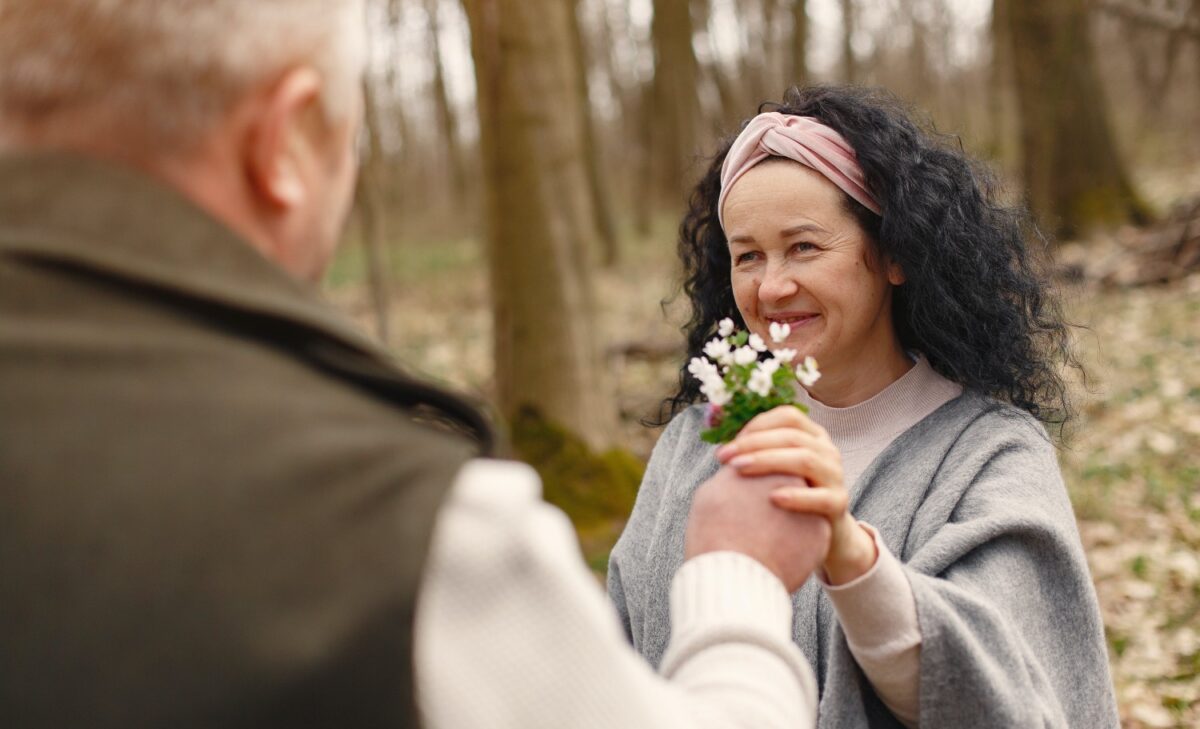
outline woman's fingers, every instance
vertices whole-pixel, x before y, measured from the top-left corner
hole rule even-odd
[[[737,455],[772,449],[791,448],[802,448],[822,450],[824,445],[815,435],[793,428],[779,428],[775,429],[748,433],[743,431],[734,441],[718,449],[715,456],[722,463],[727,463]]]
[[[744,476],[751,476],[773,474],[788,474],[806,478],[816,486],[840,488],[842,481],[842,471],[840,461],[821,451],[801,448],[779,448],[763,450],[734,457],[728,464]]]
[[[782,428],[794,428],[818,437],[826,437],[825,431],[796,406],[784,405],[758,415],[747,423],[743,428],[739,437],[757,432]]]
[[[839,519],[845,514],[848,504],[848,494],[842,489],[833,489],[785,487],[770,492],[770,500],[776,506],[790,511],[824,516],[832,521]]]

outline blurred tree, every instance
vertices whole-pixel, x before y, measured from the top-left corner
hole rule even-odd
[[[778,0],[759,0],[759,2],[746,2],[739,5],[736,20],[743,32],[738,66],[740,83],[745,87],[749,102],[746,107],[740,110],[739,118],[749,115],[751,109],[779,93],[772,81],[782,64],[773,62],[777,48],[774,33],[776,26],[774,22],[778,7]]]
[[[619,261],[619,251],[613,215],[590,96],[589,70],[591,65],[590,60],[591,55],[607,55],[607,51],[603,54],[591,54],[583,29],[583,0],[574,0],[571,20],[572,44],[577,50],[575,54],[575,84],[582,113],[584,153],[589,185],[601,249],[601,257],[605,267],[612,267]]]
[[[1178,67],[1178,62],[1187,37],[1189,19],[1200,20],[1200,0],[1193,0],[1189,3],[1180,3],[1179,14],[1168,21],[1164,18],[1157,25],[1140,18],[1132,17],[1127,13],[1124,17],[1129,26],[1128,37],[1135,75],[1143,95],[1142,109],[1147,114],[1155,114],[1157,102],[1163,98]],[[1119,14],[1123,8],[1120,3],[1108,3],[1105,8]]]
[[[843,81],[848,84],[854,84],[859,82],[859,69],[853,46],[853,38],[856,28],[856,10],[854,0],[840,0],[843,21],[841,43],[842,49],[842,71]]]
[[[386,345],[391,337],[389,284],[385,260],[386,236],[386,207],[382,200],[385,183],[383,177],[385,167],[382,157],[380,138],[380,115],[373,80],[368,78],[363,82],[365,132],[363,136],[361,153],[363,158],[356,190],[358,213],[362,228],[362,238],[365,254],[368,288],[378,336]]]
[[[717,95],[718,108],[710,111],[707,125],[709,129],[720,132],[740,119],[746,112],[746,104],[739,89],[734,89],[732,79],[723,66],[714,38],[711,15],[711,0],[692,0],[692,16],[697,28],[703,31],[706,42],[706,62],[698,65],[699,74],[711,84]]]
[[[988,69],[988,86],[987,101],[988,137],[985,148],[990,156],[1003,164],[1013,166],[1012,161],[1016,154],[1010,131],[1012,124],[1011,102],[1013,61],[1012,57],[1011,22],[1008,16],[1008,7],[1011,0],[993,0],[989,29],[989,40],[991,48],[990,65]]]
[[[693,45],[694,28],[689,0],[655,0],[651,31],[654,59],[654,77],[649,114],[643,118],[651,139],[650,149],[654,159],[654,178],[657,196],[672,210],[682,206],[685,191],[690,185],[692,164],[697,153],[698,131],[700,127],[700,110],[697,92],[698,70]]]
[[[615,432],[616,406],[605,385],[594,321],[586,256],[593,248],[596,229],[585,160],[581,98],[577,90],[575,55],[580,51],[571,44],[572,5],[558,0],[465,0],[477,83],[488,231],[487,238],[494,322],[494,350],[497,399],[503,412],[510,420],[531,407],[546,419],[577,434],[594,446],[606,444]]]
[[[1023,176],[1027,195],[1036,214],[1059,237],[1075,237],[1092,225],[1147,221],[1148,216],[1131,183],[1116,148],[1093,55],[1087,0],[1007,0],[1007,14],[1011,25],[1012,53],[1020,114]]]
[[[446,154],[451,182],[451,193],[456,200],[465,200],[467,193],[467,175],[465,159],[458,137],[455,119],[446,84],[444,64],[441,48],[441,27],[439,19],[439,7],[442,0],[425,0],[425,8],[428,20],[428,28],[432,57],[433,79],[433,93],[438,126]]]
[[[809,73],[807,63],[808,41],[809,27],[807,9],[807,0],[791,0],[792,18],[792,41],[790,58],[791,62],[788,85],[805,85],[809,83]]]

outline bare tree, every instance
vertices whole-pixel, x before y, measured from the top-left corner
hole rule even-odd
[[[581,436],[592,445],[602,445],[611,438],[616,418],[615,401],[607,395],[594,327],[586,255],[593,245],[596,228],[588,185],[582,131],[584,127],[575,80],[575,54],[580,51],[571,44],[572,5],[559,0],[464,0],[471,31],[471,43],[477,80],[482,155],[484,162],[497,395],[502,410],[510,419],[532,407],[546,419]]]
[[[1011,36],[1011,22],[1008,16],[1010,0],[993,0],[989,30],[989,40],[991,47],[991,60],[988,72],[987,117],[989,121],[989,137],[988,146],[993,157],[1011,166],[1016,153],[1012,140],[1015,135],[1011,133],[1013,118],[1010,104],[1014,63],[1012,59],[1013,47]]]
[[[850,84],[859,83],[859,71],[858,64],[853,47],[853,38],[856,28],[856,9],[854,0],[840,0],[843,24],[842,31],[842,73],[844,82]]]
[[[1023,171],[1026,193],[1037,215],[1060,237],[1076,236],[1092,225],[1145,220],[1147,216],[1118,154],[1094,60],[1089,28],[1087,0],[1009,0],[1007,9],[1011,26],[1014,68],[1020,112]]]
[[[691,164],[697,153],[700,110],[697,95],[698,68],[693,48],[694,29],[689,0],[655,0],[651,32],[654,51],[654,79],[650,113],[643,121],[649,128],[658,192],[671,208],[681,205],[684,190],[689,186]]]
[[[792,40],[790,60],[791,61],[788,85],[806,85],[809,81],[809,74],[807,62],[809,27],[807,8],[807,0],[792,0],[791,4],[792,16]]]
[[[735,88],[733,74],[726,71],[714,40],[714,34],[712,26],[712,10],[710,0],[691,0],[692,17],[696,28],[701,31],[706,43],[707,62],[698,64],[698,68],[701,79],[707,82],[716,93],[717,107],[708,112],[707,127],[713,130],[722,130],[746,115],[749,102],[743,88]]]
[[[582,0],[573,0],[572,23],[572,43],[577,50],[575,54],[575,85],[581,112],[584,153],[589,185],[604,265],[609,268],[617,263],[619,256],[618,243],[613,215],[590,98],[589,85],[590,52],[583,30]]]
[[[428,19],[433,72],[433,93],[438,125],[447,158],[451,178],[451,192],[459,200],[465,199],[467,187],[467,173],[465,159],[458,137],[457,128],[445,78],[445,72],[441,49],[439,9],[442,0],[425,0],[425,8]]]

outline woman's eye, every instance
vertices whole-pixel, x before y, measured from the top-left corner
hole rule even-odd
[[[735,256],[734,260],[736,264],[742,264],[751,262],[757,259],[757,252],[744,252]]]
[[[817,250],[817,246],[811,243],[805,242],[800,242],[793,245],[792,248],[793,252],[804,253],[811,252]]]

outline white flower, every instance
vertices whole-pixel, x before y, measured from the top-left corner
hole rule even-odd
[[[747,346],[743,346],[733,352],[733,360],[735,364],[745,366],[757,361],[757,353],[751,348]]]
[[[720,379],[720,374],[716,366],[708,360],[700,357],[693,357],[689,363],[688,370],[693,376],[702,381],[706,381],[712,379]]]
[[[748,345],[757,352],[766,352],[767,347],[763,339],[757,334],[750,334],[748,341]]]
[[[703,353],[713,360],[723,364],[727,363],[730,356],[732,347],[727,340],[719,338],[715,338],[706,344]]]
[[[777,360],[784,363],[789,363],[793,361],[797,355],[797,350],[785,348],[784,349],[774,350],[772,353]]]
[[[735,327],[734,322],[729,318],[724,318],[719,322],[718,329],[718,334],[722,337],[728,337],[733,334]]]
[[[757,369],[751,373],[747,385],[747,389],[756,394],[763,397],[768,396],[772,388],[772,376],[761,369]]]
[[[817,368],[817,361],[810,356],[805,358],[804,362],[796,368],[796,374],[797,378],[803,386],[807,388],[811,387],[820,379],[821,375]]]
[[[732,398],[732,394],[727,389],[723,380],[717,378],[705,382],[701,387],[701,391],[708,399],[711,404],[717,407],[722,407],[730,402]]]
[[[776,371],[780,368],[781,364],[780,360],[776,359],[770,359],[759,363],[758,370],[763,372],[769,376],[773,376]]]
[[[772,322],[769,327],[770,336],[774,343],[783,343],[790,335],[791,331],[790,326],[786,323],[778,323]]]

